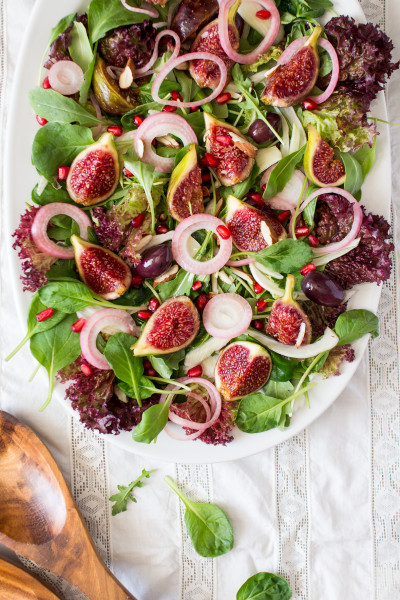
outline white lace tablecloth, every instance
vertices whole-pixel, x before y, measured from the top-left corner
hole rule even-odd
[[[26,381],[35,366],[27,347],[10,363],[2,364],[0,406],[29,423],[50,448],[64,473],[92,534],[104,558],[116,575],[141,600],[233,600],[240,585],[257,571],[272,571],[288,578],[295,600],[400,600],[400,432],[398,342],[398,290],[395,267],[390,280],[383,287],[379,313],[381,336],[373,341],[350,385],[329,410],[309,428],[289,441],[256,456],[229,463],[197,465],[157,463],[126,452],[86,430],[54,401],[42,415],[36,412],[43,399],[44,380],[39,376],[31,385]],[[235,546],[231,552],[217,559],[202,559],[193,551],[184,526],[182,506],[161,480],[168,473],[195,499],[215,502],[229,513],[235,532]],[[5,126],[7,103],[18,51],[34,0],[0,0],[0,103],[3,107],[1,129]],[[17,317],[10,289],[6,261],[2,259],[0,350],[2,358],[23,336],[23,328]],[[397,43],[396,58],[400,55],[400,0],[363,0],[362,4],[368,19],[380,24]],[[144,469],[158,469],[137,493],[138,501],[124,513],[111,518],[109,497],[117,488],[117,484],[127,484]],[[400,130],[393,126],[392,135],[394,233],[399,249]],[[397,72],[388,88],[389,121],[400,122],[400,76]],[[58,579],[54,585],[66,598],[77,600],[83,596]],[[9,232],[2,230],[1,237],[2,258],[10,242]],[[0,546],[0,556],[10,555]],[[2,197],[2,210],[7,199]]]

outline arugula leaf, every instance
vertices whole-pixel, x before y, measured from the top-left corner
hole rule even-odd
[[[260,572],[247,579],[237,592],[236,600],[289,600],[292,596],[292,594],[288,583],[283,577],[267,572]]]
[[[54,377],[57,371],[72,363],[77,359],[81,352],[79,334],[75,333],[71,330],[71,326],[77,321],[77,314],[73,314],[66,317],[56,325],[50,329],[36,333],[31,337],[30,348],[31,352],[41,365],[45,367],[48,373],[49,379],[49,390],[46,400],[40,409],[41,412],[47,407],[51,400],[54,386]]]
[[[164,480],[175,493],[176,493],[186,506],[185,518],[185,523],[194,548],[199,555],[205,557],[217,557],[226,553],[232,549],[234,540],[234,536],[232,526],[225,512],[217,505],[192,501],[181,491],[170,477],[166,476]]]
[[[72,123],[77,122],[88,127],[92,127],[102,122],[93,114],[80,105],[71,98],[63,96],[51,89],[45,89],[37,87],[29,92],[29,97],[30,103],[35,113],[51,122],[68,123]]]
[[[306,222],[310,229],[314,229],[314,219],[316,206],[318,198],[316,197],[309,203],[303,211],[303,216]],[[306,198],[312,193],[320,188],[314,185],[309,185],[306,192]]]
[[[133,481],[127,486],[117,485],[119,492],[109,497],[109,501],[116,503],[112,507],[112,515],[114,516],[118,514],[127,510],[127,505],[129,500],[136,503],[137,501],[135,497],[133,496],[132,491],[135,487],[139,488],[144,486],[144,484],[141,480],[145,478],[149,478],[151,473],[155,472],[155,469],[148,471],[145,469],[143,469],[141,475]]]
[[[51,34],[46,51],[52,43],[56,40],[59,35],[65,31],[76,17],[76,12],[66,16],[61,19],[55,27],[51,30]]]
[[[354,196],[360,191],[363,181],[363,175],[362,168],[355,156],[349,153],[344,153],[340,153],[340,157],[344,165],[346,178],[344,184],[344,189]]]
[[[305,145],[297,151],[281,159],[271,172],[263,195],[264,199],[269,199],[273,197],[278,193],[283,190],[286,185],[291,178],[296,167],[302,161],[306,146]]]
[[[93,53],[86,29],[83,23],[75,22],[71,32],[72,41],[68,49],[72,60],[80,66],[83,72],[87,70],[93,58]]]
[[[170,404],[173,396],[170,396],[165,402],[151,406],[143,412],[142,418],[138,425],[135,428],[132,434],[134,441],[148,444],[154,441],[167,424]]]
[[[83,150],[94,142],[91,130],[89,128],[75,125],[56,123],[48,123],[37,131],[33,142],[32,153],[32,162],[38,172],[50,181],[54,179],[60,165],[70,165],[76,156]]]
[[[145,14],[135,13],[125,9],[119,0],[92,0],[89,5],[88,12],[89,31],[91,42],[93,43],[100,39],[110,30],[123,25],[128,25],[142,22],[148,18]],[[135,3],[131,2],[132,6],[135,6]]]
[[[109,338],[105,348],[104,355],[117,377],[130,386],[134,390],[134,395],[140,407],[142,406],[141,399],[141,394],[139,388],[140,379],[143,374],[143,359],[139,357],[134,356],[131,346],[136,342],[137,337],[124,333],[116,333]]]
[[[341,314],[336,321],[334,330],[339,338],[338,346],[339,346],[351,343],[368,333],[374,338],[379,335],[378,327],[379,323],[378,317],[373,313],[364,309],[354,309]]]
[[[151,231],[154,235],[155,221],[155,217],[154,204],[151,191],[154,181],[159,175],[155,170],[155,168],[151,165],[141,162],[132,149],[124,155],[124,162],[125,166],[135,177],[143,188],[144,189],[149,206],[152,220]]]
[[[267,247],[259,252],[254,254],[256,261],[268,268],[278,272],[286,274],[301,270],[300,268],[312,261],[314,256],[312,250],[307,242],[296,239],[287,238]]]

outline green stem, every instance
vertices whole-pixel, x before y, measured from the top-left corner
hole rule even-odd
[[[159,382],[169,384],[171,384],[177,387],[190,391],[190,387],[179,382],[159,377],[148,377],[148,379]]]
[[[161,305],[162,301],[160,297],[152,285],[146,280],[144,280],[144,286],[145,284],[147,288],[148,287],[154,296],[160,303]]]
[[[164,478],[165,483],[176,493],[186,506],[190,505],[189,504],[189,501],[185,494],[178,488],[176,484],[171,477],[167,475]]]
[[[33,331],[29,332],[25,335],[25,336],[12,352],[8,355],[5,359],[6,362],[13,358],[18,352],[32,336],[33,335]]]
[[[296,387],[295,392],[297,392],[303,383],[307,376],[308,376],[312,369],[319,361],[325,353],[326,352],[321,352],[315,357],[307,369],[304,373]]]
[[[38,371],[41,365],[38,363],[35,368],[28,380],[29,383],[32,382]]]
[[[42,406],[40,407],[39,412],[43,412],[45,409],[49,404],[52,398],[53,391],[54,387],[54,380],[53,376],[50,376],[49,379],[49,387],[48,394],[46,400]]]

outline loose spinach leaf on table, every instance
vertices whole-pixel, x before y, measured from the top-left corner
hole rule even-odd
[[[278,272],[287,274],[299,271],[299,269],[313,260],[313,253],[308,243],[304,241],[287,238],[276,243],[255,254],[255,260],[268,268]]]
[[[281,159],[270,173],[266,188],[263,194],[264,199],[269,199],[275,196],[278,192],[282,191],[291,178],[296,167],[302,161],[306,147],[305,145],[297,151]]]
[[[368,310],[362,309],[355,309],[347,311],[339,316],[335,324],[334,332],[338,335],[339,339],[338,345],[343,345],[351,343],[369,332],[373,338],[379,335],[378,326],[379,328],[379,321],[377,316]]]
[[[63,96],[54,90],[37,87],[30,91],[29,96],[30,103],[35,113],[51,122],[68,123],[77,123],[88,127],[92,127],[102,122],[91,112],[76,102],[71,98]]]
[[[137,401],[139,406],[142,406],[140,389],[139,388],[140,380],[144,370],[143,363],[143,359],[134,355],[131,346],[137,341],[136,337],[123,332],[114,334],[110,337],[106,345],[104,354],[106,359],[119,379],[128,384],[134,392],[134,397]]]
[[[155,469],[148,471],[145,469],[143,469],[141,475],[138,477],[127,486],[117,485],[119,493],[114,494],[108,499],[114,503],[112,507],[112,515],[114,516],[118,514],[127,510],[127,505],[129,500],[136,503],[137,499],[133,496],[132,492],[135,487],[139,488],[145,486],[141,479],[149,478],[151,473],[155,472]]]
[[[234,536],[232,526],[225,512],[217,505],[192,501],[181,491],[170,477],[167,476],[163,479],[180,498],[186,506],[185,518],[185,523],[194,548],[198,554],[204,557],[217,557],[226,553],[232,549],[234,540]]]
[[[239,589],[236,596],[236,600],[289,600],[292,595],[290,588],[287,582],[284,578],[274,574],[266,572],[260,572],[247,579],[245,583]]]
[[[49,378],[49,389],[47,398],[40,410],[44,410],[51,400],[54,384],[54,379],[56,372],[75,361],[81,353],[79,334],[75,333],[71,330],[71,326],[77,321],[77,314],[72,314],[67,316],[60,322],[51,329],[34,334],[31,339],[30,346],[31,352],[40,364],[46,368]]]
[[[88,13],[89,31],[91,42],[93,43],[100,39],[110,30],[120,26],[143,22],[148,16],[144,14],[132,12],[124,8],[119,0],[93,0],[89,5]],[[131,6],[140,6],[137,2],[130,1]]]

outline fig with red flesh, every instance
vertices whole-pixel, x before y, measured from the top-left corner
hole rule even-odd
[[[189,38],[193,38],[198,30],[218,14],[219,6],[218,0],[183,0],[179,5],[172,20],[171,29],[178,34],[182,42]]]
[[[345,169],[342,161],[334,157],[334,151],[331,147],[320,135],[313,125],[308,124],[308,139],[304,157],[304,167],[307,177],[316,185],[320,187],[337,187],[344,183],[345,179]]]
[[[261,98],[265,104],[280,107],[288,107],[298,103],[309,95],[317,80],[320,64],[317,42],[322,32],[322,27],[317,26],[304,44],[289,60],[286,64],[278,65],[267,74],[267,78],[266,85],[262,93]]]
[[[286,231],[281,223],[273,217],[245,203],[230,195],[227,200],[227,204],[226,225],[231,233],[233,242],[238,249],[245,252],[257,252],[287,237]]]
[[[295,283],[294,275],[287,275],[285,292],[284,296],[273,303],[271,311],[266,328],[266,333],[284,344],[297,346],[309,344],[311,340],[312,334],[311,324],[307,315],[301,308],[298,303],[294,301],[292,295]]]
[[[71,165],[68,175],[66,184],[68,193],[75,202],[88,206],[104,201],[112,195],[118,185],[120,169],[117,150],[114,143],[114,138],[112,133],[105,133],[99,140],[78,154]]]
[[[254,392],[263,387],[270,377],[272,366],[271,358],[267,350],[258,344],[251,342],[234,342],[225,348],[221,353],[218,360],[215,371],[215,385],[219,392],[223,395],[225,400],[236,400]]]
[[[158,355],[172,353],[187,347],[195,339],[200,327],[200,321],[199,314],[193,302],[186,296],[179,296],[167,300],[156,310],[147,322],[137,342],[133,347],[135,356]]]
[[[206,150],[215,160],[215,165],[213,169],[218,177],[222,185],[227,186],[234,185],[243,181],[249,176],[253,168],[257,152],[257,148],[252,144],[241,134],[239,130],[230,124],[219,121],[205,111],[204,116],[206,127]]]
[[[201,171],[197,162],[197,156],[195,144],[191,144],[188,152],[174,169],[171,175],[167,196],[167,205],[171,216],[179,222],[190,216],[204,211]]]
[[[129,288],[131,283],[132,277],[129,267],[115,254],[111,251],[107,249],[87,241],[76,235],[72,235],[70,239],[74,248],[75,260],[78,270],[80,276],[86,285],[97,295],[107,300],[113,300],[118,298],[124,294]]]

